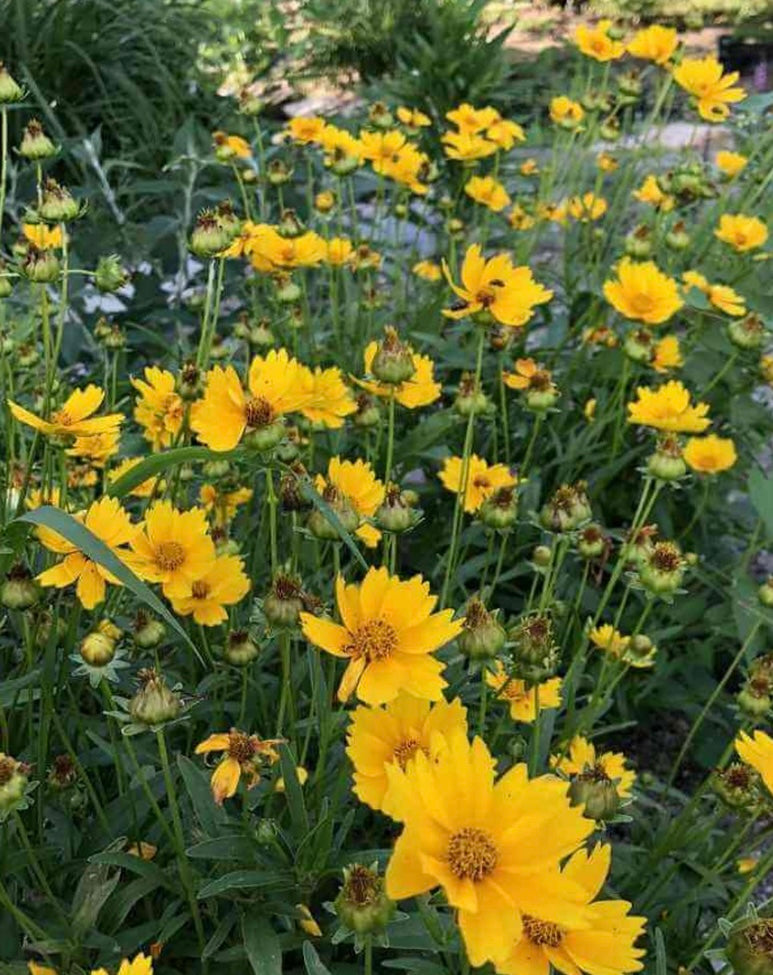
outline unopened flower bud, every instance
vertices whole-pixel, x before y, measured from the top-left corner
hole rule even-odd
[[[677,252],[685,251],[690,245],[690,238],[682,221],[678,221],[665,236],[665,242],[668,247]]]
[[[728,937],[725,953],[736,975],[773,975],[773,918],[757,918],[749,917],[733,926]]]
[[[293,170],[281,159],[274,159],[269,162],[267,168],[267,177],[270,184],[275,186],[279,186],[288,182],[292,177]]]
[[[647,460],[647,470],[652,476],[663,481],[676,481],[685,475],[687,468],[681,445],[677,436],[672,434],[667,434],[658,438],[656,450]]]
[[[140,687],[130,702],[130,713],[133,720],[139,724],[150,726],[156,726],[172,720],[178,716],[181,708],[180,698],[168,687],[162,675],[158,674],[154,669],[147,669],[139,672]]]
[[[645,259],[651,256],[652,252],[652,239],[650,230],[647,226],[639,225],[626,235],[624,241],[624,248],[626,255],[638,259]]]
[[[374,398],[364,393],[359,393],[356,398],[357,411],[354,415],[353,419],[356,426],[367,429],[378,425],[381,419],[381,411],[377,400]]]
[[[371,365],[371,372],[378,379],[383,382],[394,385],[398,385],[412,378],[415,373],[412,348],[400,340],[397,332],[394,328],[387,326],[384,333],[384,338],[379,344],[374,358]]]
[[[382,878],[378,875],[376,864],[369,868],[358,864],[353,864],[343,870],[344,883],[334,902],[336,913],[346,927],[358,934],[375,934],[382,933],[396,912],[396,905],[386,895]]]
[[[133,625],[133,640],[137,647],[144,649],[149,649],[159,645],[166,633],[166,627],[162,622],[144,610],[139,610],[135,617]]]
[[[0,752],[0,813],[8,813],[18,806],[24,796],[28,780],[29,766],[16,760],[10,756]]]
[[[478,415],[487,411],[490,404],[488,396],[482,391],[471,373],[463,373],[460,382],[456,398],[454,402],[454,410],[460,415],[466,417],[472,414]]]
[[[282,304],[294,304],[298,302],[302,295],[301,287],[294,281],[290,275],[281,275],[276,278],[277,287],[275,292],[277,300]]]
[[[733,344],[742,349],[752,349],[760,347],[766,340],[767,333],[761,318],[755,313],[751,312],[741,319],[734,319],[728,324],[727,329],[728,336]]]
[[[478,512],[478,518],[481,523],[494,530],[503,531],[508,529],[515,523],[518,512],[518,497],[514,486],[500,487],[495,492],[485,499]]]
[[[665,595],[673,593],[681,586],[685,569],[685,559],[676,543],[669,541],[656,542],[651,551],[639,569],[640,579],[645,588],[655,594]]]
[[[533,549],[531,560],[534,565],[540,568],[546,568],[550,565],[552,558],[552,553],[551,548],[545,545],[538,545]]]
[[[232,236],[222,224],[214,210],[205,210],[200,213],[192,231],[189,245],[192,252],[196,255],[203,258],[210,258],[214,257],[227,248],[231,242]]]
[[[773,607],[773,576],[769,576],[763,584],[758,588],[758,597],[761,604],[767,607]]]
[[[10,74],[4,64],[0,61],[0,105],[6,105],[21,101],[24,97],[24,93],[22,89]]]
[[[405,496],[399,487],[394,484],[390,484],[386,487],[384,500],[377,510],[374,517],[375,524],[384,531],[396,534],[407,531],[415,525],[421,515],[406,501]]]
[[[19,154],[30,160],[36,161],[53,156],[57,152],[57,148],[45,133],[41,124],[37,119],[31,119],[24,130],[19,150]]]
[[[226,661],[235,666],[246,666],[258,657],[259,652],[258,648],[246,630],[233,630],[228,634],[223,652]]]
[[[394,118],[387,106],[382,102],[378,101],[371,104],[368,114],[369,121],[374,127],[382,129],[389,129],[394,123]]]
[[[623,346],[623,350],[627,357],[636,362],[648,362],[652,356],[654,339],[652,334],[649,330],[642,328],[637,328],[626,336]]]
[[[99,258],[94,274],[94,284],[101,293],[114,293],[129,283],[130,277],[129,272],[123,267],[117,255],[107,255]]]
[[[263,611],[266,618],[273,626],[293,628],[298,625],[300,613],[304,610],[303,591],[301,579],[286,573],[278,573],[274,579],[272,585],[263,602]]]
[[[590,560],[600,557],[603,553],[606,547],[606,538],[600,526],[596,524],[589,524],[579,532],[577,543],[578,552],[582,558]]]
[[[572,485],[561,485],[540,511],[540,521],[547,530],[560,533],[574,531],[591,517],[591,508],[586,492],[586,485],[583,481]]]
[[[573,806],[583,806],[583,815],[587,818],[599,821],[605,821],[614,817],[618,810],[621,802],[615,782],[598,765],[591,768],[587,768],[573,778],[569,788],[569,797]]]
[[[53,250],[38,250],[34,245],[30,245],[20,266],[21,273],[29,280],[35,283],[47,284],[56,282],[60,275],[60,263],[59,259]]]
[[[514,663],[513,668],[514,674],[521,679],[533,684],[542,682],[556,673],[559,662],[559,649],[556,643],[552,618],[546,614],[536,613],[522,618],[509,632],[509,639],[514,643],[513,656]]]
[[[323,491],[322,497],[330,507],[345,531],[351,534],[360,526],[360,517],[352,506],[350,501],[332,485],[327,485]],[[309,515],[308,528],[317,539],[341,541],[338,527],[332,523],[320,509],[316,508]]]
[[[106,634],[96,630],[87,634],[81,642],[79,648],[80,657],[90,666],[97,668],[105,666],[113,660],[116,650],[116,641]]]
[[[48,177],[44,184],[41,202],[37,208],[39,216],[44,220],[51,223],[60,223],[75,219],[79,215],[81,208],[77,201],[73,198],[68,189],[62,186],[53,179]]]
[[[466,606],[463,628],[457,640],[460,652],[474,660],[494,658],[504,646],[506,639],[506,634],[504,629],[493,614],[487,610],[481,600],[474,598]]]
[[[764,677],[753,677],[746,682],[737,697],[737,702],[740,709],[750,720],[757,722],[764,718],[771,710],[771,688],[769,680]]]
[[[38,584],[33,578],[31,573],[24,565],[18,564],[10,569],[3,584],[0,599],[2,605],[9,609],[22,610],[28,608],[36,603],[40,597],[40,588]]]

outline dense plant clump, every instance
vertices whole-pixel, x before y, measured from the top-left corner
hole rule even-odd
[[[576,30],[581,69],[566,91],[546,90],[533,125],[466,98],[445,112],[378,100],[345,120],[300,114],[278,129],[266,121],[264,92],[250,80],[235,93],[227,126],[214,130],[206,160],[183,152],[170,163],[185,175],[178,265],[159,257],[149,219],[143,259],[113,254],[90,229],[87,200],[66,186],[67,160],[49,126],[30,115],[12,147],[7,116],[26,112],[24,84],[0,65],[0,375],[3,421],[0,677],[0,967],[9,972],[140,975],[219,969],[342,975],[355,970],[562,975],[773,970],[769,877],[773,861],[773,657],[769,643],[773,589],[765,548],[773,532],[773,481],[766,473],[773,363],[768,275],[773,133],[762,124],[771,99],[751,96],[715,57],[691,57],[669,26],[624,31],[606,20]],[[685,116],[693,126],[689,145],[668,149],[662,127]]]

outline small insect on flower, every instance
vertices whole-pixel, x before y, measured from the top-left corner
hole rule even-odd
[[[244,776],[246,788],[251,789],[259,783],[261,778],[261,769],[264,764],[274,765],[280,757],[276,749],[282,742],[278,739],[263,740],[256,735],[250,735],[233,727],[228,733],[215,733],[197,745],[195,750],[195,754],[223,753],[211,777],[211,789],[215,803],[219,805],[236,793],[240,780]]]
[[[342,623],[304,613],[300,616],[303,633],[308,641],[328,653],[347,661],[347,667],[338,690],[338,699],[345,702],[355,691],[359,700],[369,704],[382,704],[391,701],[403,690],[409,690],[414,696],[428,700],[440,700],[445,682],[440,675],[445,665],[432,655],[460,633],[464,619],[453,620],[453,609],[433,613],[438,597],[430,595],[429,586],[419,575],[405,581],[383,569],[371,567],[361,584],[346,584],[340,575],[336,580],[336,601]]]

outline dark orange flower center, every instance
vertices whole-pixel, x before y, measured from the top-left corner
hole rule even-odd
[[[367,661],[387,659],[397,649],[398,641],[397,632],[391,624],[382,618],[377,618],[363,623],[354,633],[350,634],[348,642],[344,645],[343,650],[354,658],[365,657]]]
[[[203,600],[207,598],[211,592],[211,588],[208,583],[202,580],[196,580],[191,587],[191,593],[194,599]]]
[[[164,571],[175,571],[185,562],[185,551],[182,545],[174,540],[162,542],[157,546],[155,558],[157,565]]]
[[[415,756],[419,750],[428,755],[427,751],[416,738],[409,737],[400,742],[394,749],[393,753],[394,759],[399,765],[402,770],[406,768],[408,761]]]
[[[52,414],[51,421],[56,424],[63,426],[69,426],[73,424],[74,420],[67,410],[62,409]]]
[[[460,879],[470,879],[476,882],[480,882],[493,872],[497,864],[498,854],[496,846],[491,837],[484,831],[475,827],[466,827],[452,835],[449,841],[446,858],[452,872]]]
[[[554,948],[559,946],[563,939],[563,931],[558,925],[523,914],[523,928],[524,936],[535,945]]]
[[[257,750],[254,738],[242,732],[232,731],[229,736],[228,756],[237,760],[241,764],[245,763],[253,759]]]
[[[270,403],[264,397],[252,397],[246,403],[244,409],[245,418],[248,426],[254,428],[266,427],[274,419],[274,413]]]

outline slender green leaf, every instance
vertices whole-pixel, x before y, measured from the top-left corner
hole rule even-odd
[[[314,946],[308,941],[304,941],[302,946],[303,958],[307,975],[330,975],[330,971],[322,962]]]
[[[196,461],[202,461],[230,459],[236,455],[236,451],[224,453],[215,451],[204,447],[181,447],[148,456],[107,487],[107,493],[114,497],[121,498],[147,479],[159,476],[172,467]]]
[[[301,837],[307,837],[309,830],[309,823],[302,788],[298,779],[295,761],[287,746],[283,744],[279,747],[281,769],[284,782],[285,792],[295,835]]]
[[[246,870],[241,870],[228,873],[202,886],[198,892],[198,898],[203,899],[224,894],[234,890],[245,889],[254,889],[272,887],[279,887],[287,883],[287,878],[275,870],[268,871]]]
[[[281,975],[282,969],[282,955],[278,937],[267,918],[261,915],[245,915],[242,919],[242,935],[247,956],[252,969],[255,975]]]
[[[223,809],[215,804],[207,775],[196,765],[184,755],[180,754],[177,758],[177,763],[184,783],[192,804],[194,812],[202,828],[206,834],[213,835],[217,834],[227,818]]]

